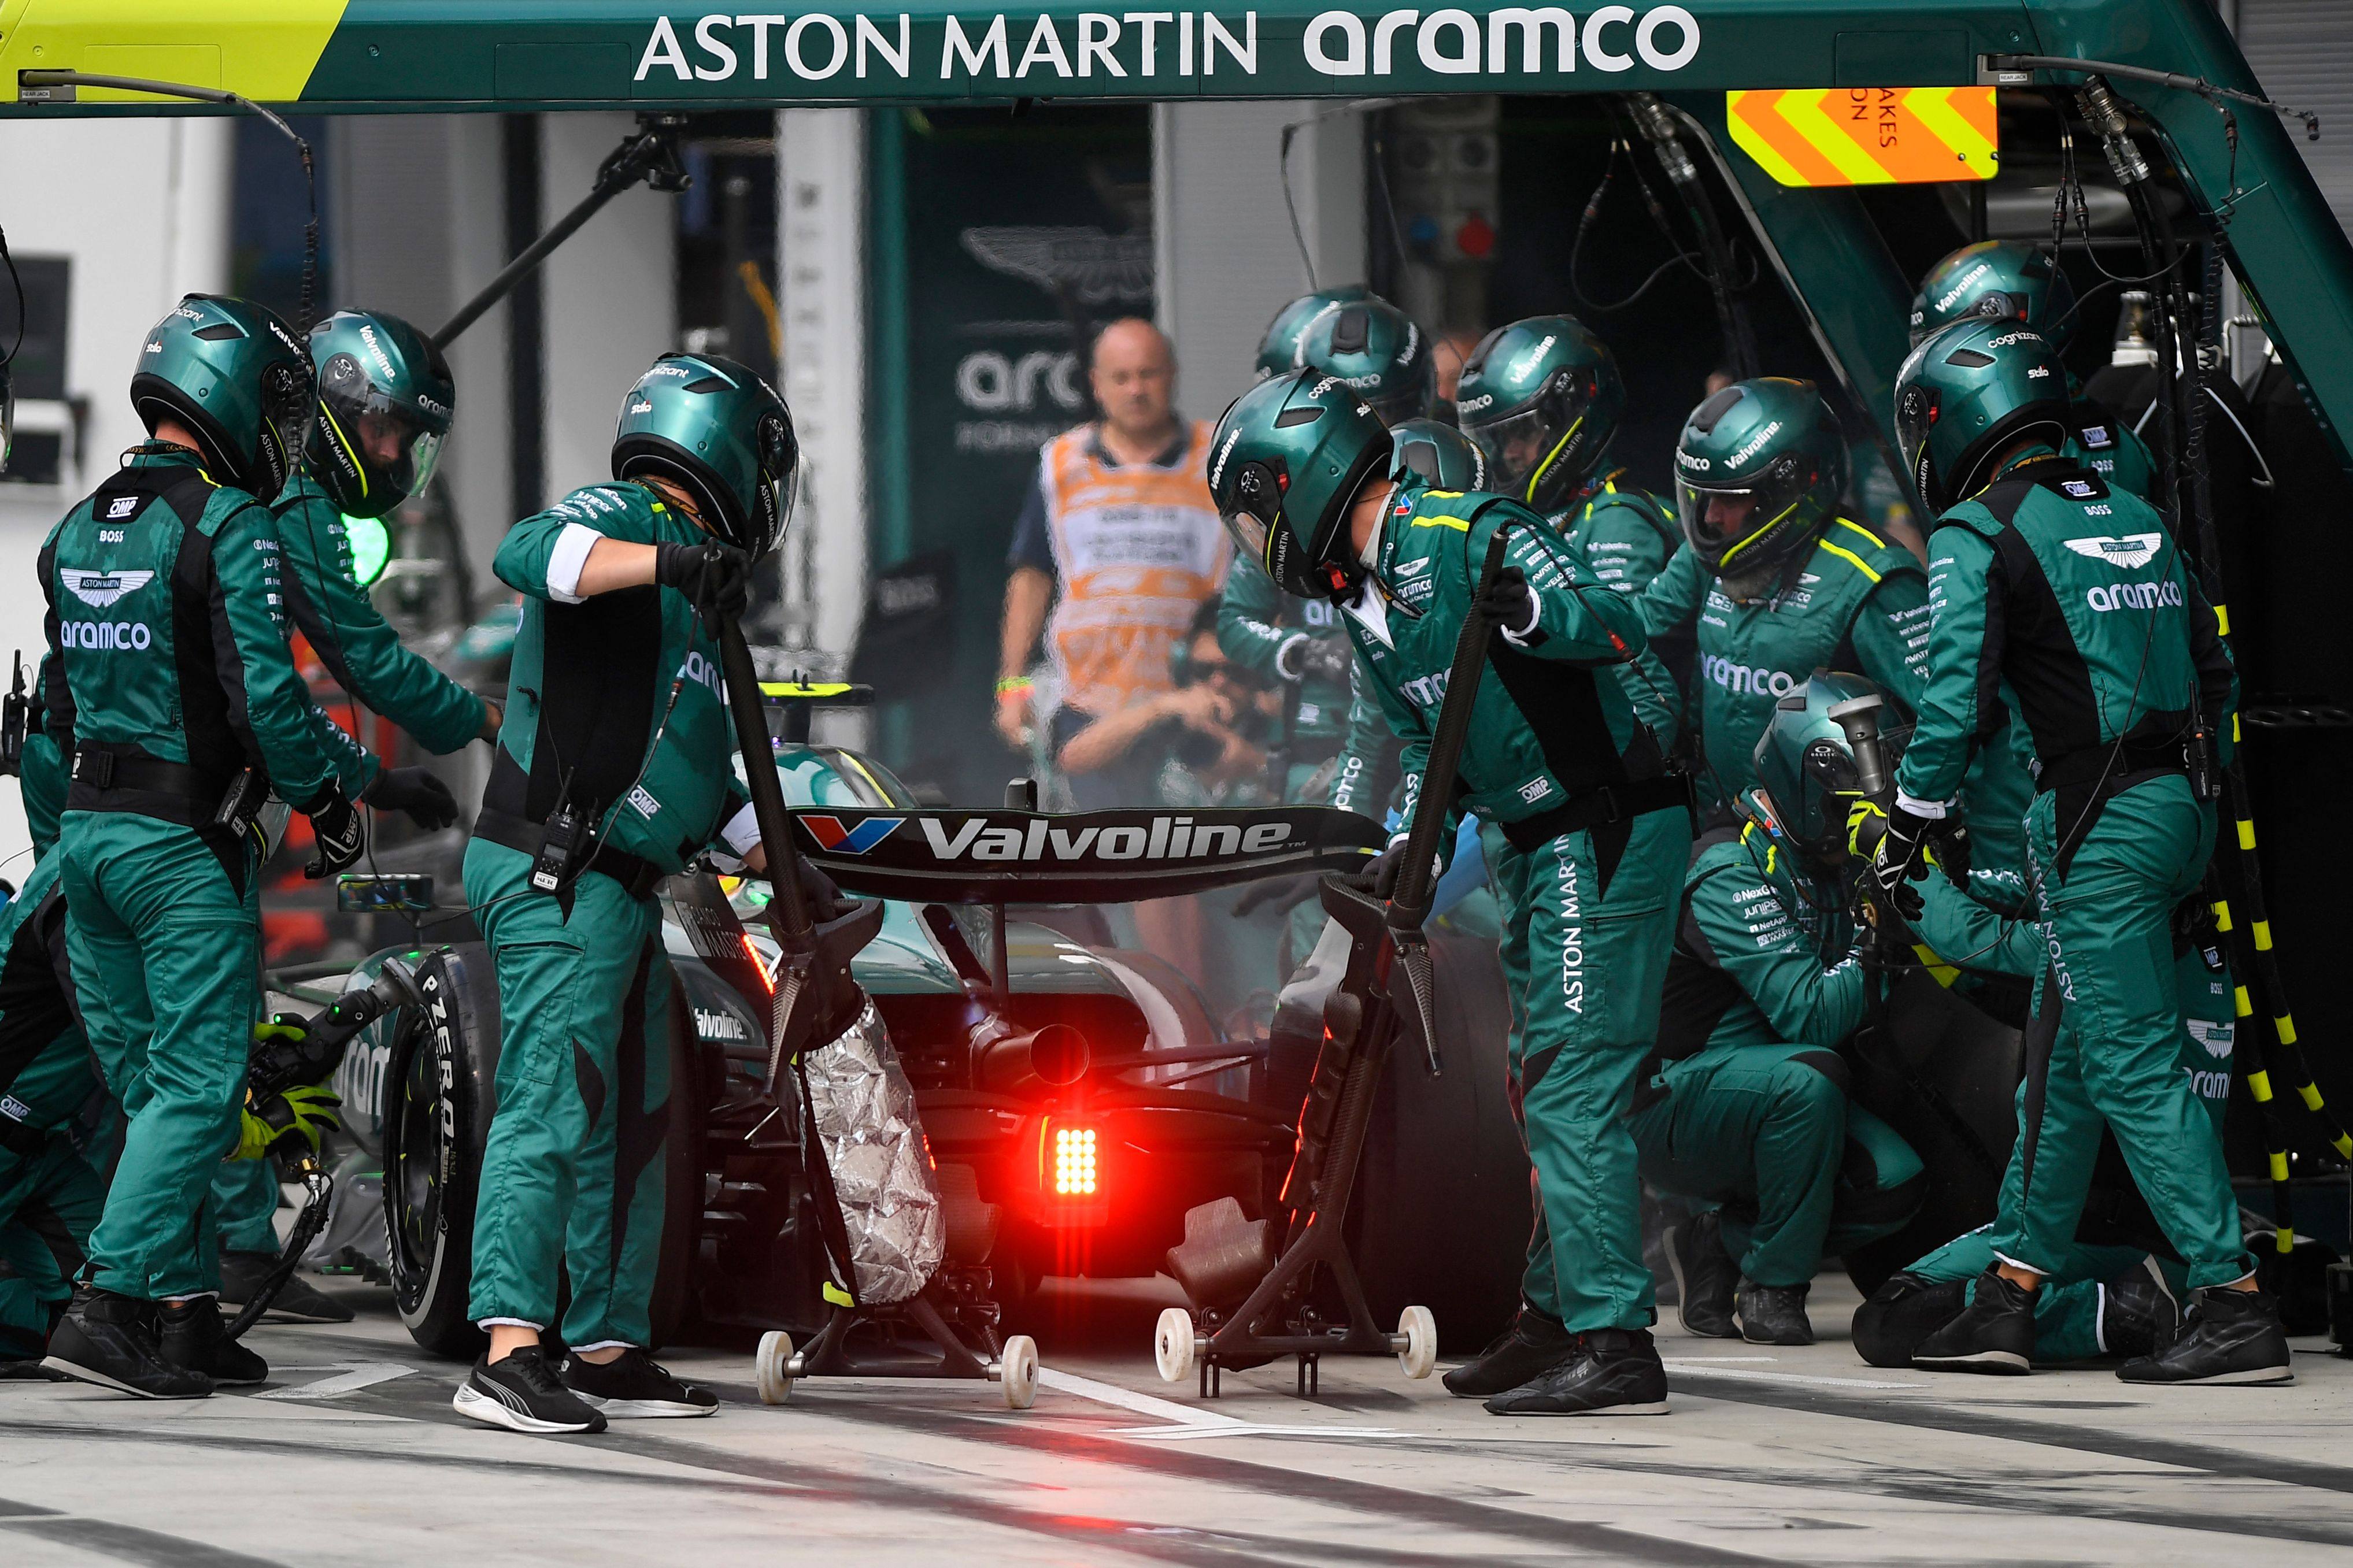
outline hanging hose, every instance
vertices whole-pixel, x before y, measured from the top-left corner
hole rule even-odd
[[[1760,374],[1760,359],[1751,322],[1734,293],[1732,249],[1694,162],[1682,142],[1673,117],[1653,94],[1633,93],[1627,98],[1634,121],[1683,200],[1698,237],[1705,278],[1715,303],[1725,360],[1739,380],[1750,379]]]
[[[2157,273],[2158,396],[2165,430],[2164,479],[2177,534],[2185,518],[2195,523],[2194,563],[2226,647],[2232,636],[2211,499],[2205,409],[2211,397],[2202,350],[2213,343],[2221,262],[2219,246],[2210,240],[2202,281],[2204,298],[2195,308],[2180,278],[2179,253],[2162,210],[2148,197],[2148,169],[2131,142],[2127,123],[2105,84],[2094,76],[2078,95],[2128,199],[2146,256]],[[2224,804],[2233,828],[2232,862],[2247,925],[2238,925],[2226,895],[2212,902],[2219,930],[2231,940],[2235,963],[2234,1009],[2242,1026],[2236,1048],[2258,1110],[2274,1194],[2276,1250],[2291,1252],[2295,1240],[2286,1133],[2278,1113],[2265,1051],[2249,1026],[2257,1010],[2246,978],[2262,996],[2281,1068],[2296,1083],[2298,1095],[2338,1154],[2353,1159],[2353,1141],[2327,1107],[2300,1047],[2276,960],[2256,847],[2252,804],[2233,714],[2233,756],[2224,770]],[[2189,379],[2189,396],[2178,395],[2179,377]],[[2193,342],[2184,342],[2184,329],[2198,322]]]

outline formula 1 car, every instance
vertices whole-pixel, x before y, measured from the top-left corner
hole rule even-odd
[[[1004,908],[1158,898],[1357,861],[1381,840],[1375,824],[1334,812],[1125,811],[1052,816],[1024,810],[925,810],[872,758],[795,739],[779,742],[776,760],[807,856],[849,889],[887,897],[881,933],[854,961],[913,1082],[943,1195],[951,1298],[977,1317],[1023,1319],[1043,1278],[1150,1276],[1187,1234],[1187,1215],[1228,1201],[1254,1219],[1273,1200],[1291,1159],[1301,1095],[1324,1031],[1314,1007],[1285,1007],[1270,1036],[1229,1037],[1189,980],[1154,955],[1085,944]],[[659,1140],[669,1202],[654,1314],[658,1335],[673,1339],[697,1326],[805,1332],[824,1315],[827,1285],[797,1103],[768,1094],[767,984],[776,953],[757,912],[766,888],[704,872],[670,879],[661,891],[668,949],[677,974],[669,1095]],[[339,1206],[312,1259],[385,1271],[410,1333],[428,1351],[466,1357],[480,1342],[466,1313],[476,1175],[494,1105],[500,1018],[495,977],[479,942],[406,945],[374,955],[338,984],[365,984],[391,956],[413,964],[424,1004],[384,1020],[353,1044],[336,1079],[353,1145],[338,1173]],[[1426,1301],[1459,1343],[1489,1333],[1509,1313],[1527,1227],[1525,1165],[1504,1101],[1504,1002],[1491,948],[1440,937],[1440,976],[1465,1038],[1444,1079],[1404,1072],[1384,1101],[1355,1214],[1368,1288],[1384,1310]],[[817,690],[771,700],[776,728],[800,736]]]

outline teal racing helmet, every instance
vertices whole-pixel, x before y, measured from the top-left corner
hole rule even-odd
[[[1255,363],[1255,375],[1259,381],[1283,374],[1297,367],[1297,352],[1301,335],[1311,321],[1327,306],[1365,301],[1375,298],[1364,285],[1348,285],[1313,291],[1289,301],[1276,312],[1262,336]]]
[[[314,412],[313,376],[310,356],[287,323],[267,308],[246,300],[191,293],[146,334],[129,392],[135,410],[152,436],[163,419],[172,418],[194,433],[208,474],[266,502],[276,498],[293,471]]]
[[[2023,322],[2050,340],[2054,351],[2063,352],[2076,329],[2075,295],[2066,275],[2052,258],[2037,247],[2012,240],[1988,240],[1964,247],[1945,257],[1924,278],[1910,311],[1910,341],[1915,346],[1956,321],[1974,318]]]
[[[1335,598],[1350,592],[1364,574],[1348,541],[1347,514],[1366,479],[1387,471],[1393,457],[1393,438],[1384,423],[1339,378],[1303,370],[1260,383],[1240,396],[1220,418],[1210,447],[1208,480],[1211,496],[1222,521],[1244,556],[1260,563],[1282,591],[1305,598]]]
[[[1831,711],[1861,697],[1879,700],[1873,726],[1877,731],[1883,766],[1891,778],[1912,727],[1874,683],[1857,674],[1817,670],[1804,686],[1779,699],[1752,756],[1759,784],[1744,793],[1743,813],[1795,851],[1819,861],[1836,861],[1845,854],[1848,811],[1864,795],[1863,776],[1845,724]]]
[[[1403,482],[1421,482],[1441,490],[1470,492],[1488,489],[1485,457],[1458,428],[1431,418],[1416,418],[1390,426],[1394,455],[1389,478]]]
[[[1295,365],[1341,378],[1387,425],[1428,416],[1434,394],[1434,370],[1429,338],[1406,313],[1380,300],[1328,303],[1302,330],[1295,353]]]
[[[1569,315],[1528,318],[1490,332],[1465,360],[1454,404],[1461,429],[1483,451],[1495,489],[1546,512],[1558,511],[1597,471],[1624,410],[1624,389],[1613,354],[1600,340]]]
[[[1973,318],[1949,327],[1914,348],[1897,374],[1894,392],[1898,448],[1926,515],[1938,516],[1989,482],[1996,458],[2021,441],[2035,439],[2057,450],[2072,432],[2066,375],[2055,350],[2037,332],[2012,321]]]
[[[345,311],[330,316],[311,329],[309,351],[316,373],[319,410],[303,453],[307,470],[345,515],[364,519],[381,518],[428,483],[454,414],[454,381],[440,350],[408,322],[383,313]]]
[[[611,456],[615,479],[659,478],[685,488],[716,536],[759,559],[777,545],[792,513],[800,457],[790,413],[783,399],[754,371],[722,355],[665,353],[632,385],[623,401]]]
[[[1794,553],[1805,548],[1836,513],[1847,478],[1847,447],[1837,421],[1811,382],[1765,376],[1737,383],[1707,397],[1688,417],[1673,454],[1677,506],[1682,530],[1691,548],[1713,574],[1746,588],[1762,588]]]

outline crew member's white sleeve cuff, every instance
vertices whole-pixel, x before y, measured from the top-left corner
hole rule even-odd
[[[1278,646],[1274,665],[1278,677],[1287,680],[1299,680],[1303,673],[1295,664],[1308,639],[1305,633],[1293,633]]]
[[[576,604],[584,602],[577,586],[591,550],[605,536],[584,524],[567,522],[551,552],[547,570],[547,584],[551,597],[560,604]]]
[[[1938,802],[1923,801],[1898,789],[1896,799],[1896,808],[1908,812],[1915,816],[1930,820],[1940,820],[1947,816],[1953,803],[1949,801]]]
[[[1524,647],[1525,639],[1535,633],[1541,619],[1542,604],[1540,599],[1531,595],[1529,612],[1525,623],[1516,627],[1499,627],[1505,640],[1516,647]]]
[[[761,842],[761,835],[754,806],[747,803],[723,826],[720,837],[739,858],[745,856]]]

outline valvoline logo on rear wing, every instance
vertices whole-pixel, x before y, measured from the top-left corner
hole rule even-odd
[[[1279,876],[1362,868],[1386,843],[1380,826],[1353,812],[1300,806],[1249,809],[1124,810],[1056,815],[997,809],[842,809],[794,813],[800,851],[846,889],[861,894],[919,901],[1067,903],[1113,902],[1163,898]]]

